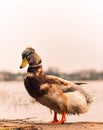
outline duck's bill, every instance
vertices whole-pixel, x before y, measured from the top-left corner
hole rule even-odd
[[[26,66],[28,63],[29,62],[25,59],[23,59],[21,64],[20,67],[21,69],[25,67],[26,67]]]

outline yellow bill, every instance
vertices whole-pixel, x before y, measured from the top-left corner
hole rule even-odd
[[[27,59],[23,59],[22,62],[21,66],[20,67],[20,68],[24,68],[28,63]]]

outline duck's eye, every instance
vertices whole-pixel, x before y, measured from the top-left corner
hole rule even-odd
[[[27,59],[27,56],[26,55],[22,55],[22,59]]]
[[[27,60],[30,61],[30,56],[29,57],[28,55]]]

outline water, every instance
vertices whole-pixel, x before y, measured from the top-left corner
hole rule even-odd
[[[53,116],[53,114],[51,114],[49,109],[47,107],[43,106],[38,103],[35,103],[35,100],[30,97],[25,89],[23,82],[0,82],[0,119],[21,119],[30,118],[31,120],[47,122],[52,120]],[[71,122],[88,121],[98,121],[103,122],[103,81],[90,81],[89,84],[89,88],[96,97],[89,110],[86,114],[83,114],[79,116],[75,115],[67,116],[67,122]]]

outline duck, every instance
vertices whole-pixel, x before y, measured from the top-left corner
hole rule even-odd
[[[70,81],[64,79],[53,75],[48,75],[44,74],[42,64],[42,60],[41,58],[35,50],[34,48],[28,47],[22,52],[22,62],[20,66],[20,69],[25,68],[28,63],[28,67],[26,75],[24,79],[24,84],[25,88],[30,96],[36,100],[38,102],[43,105],[47,107],[51,110],[54,111],[54,115],[53,120],[51,123],[58,124],[63,124],[66,120],[66,114],[69,115],[73,114],[76,115],[82,114],[87,112],[90,106],[93,101],[93,97],[91,93],[89,92],[81,85],[83,83],[74,83]],[[61,118],[59,121],[57,118],[57,114],[61,114]]]

